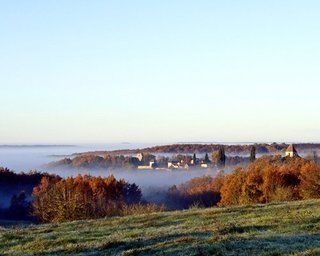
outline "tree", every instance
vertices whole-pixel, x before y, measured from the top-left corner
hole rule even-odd
[[[253,146],[251,147],[250,156],[250,162],[254,162],[256,159],[256,150],[255,146]]]
[[[34,199],[33,204],[33,212],[35,216],[42,221],[47,222],[59,222],[95,218],[101,218],[107,216],[119,215],[124,205],[139,203],[141,202],[141,191],[137,185],[128,183],[123,180],[117,181],[113,175],[106,178],[80,175],[74,178],[72,177],[64,179],[56,179],[44,177],[39,185],[33,189],[33,195]]]
[[[12,196],[10,205],[9,210],[10,216],[8,217],[15,219],[25,219],[28,217],[29,211],[29,204],[26,200],[26,195],[24,191],[23,191],[18,194],[19,195],[14,195]]]
[[[123,186],[123,193],[126,205],[127,204],[137,204],[141,202],[142,197],[142,193],[140,188],[134,183],[130,184],[128,183],[124,180],[120,180],[120,181]]]
[[[318,156],[316,151],[314,151],[313,154],[313,159],[316,164],[318,164]]]
[[[224,168],[225,166],[226,159],[225,150],[223,146],[220,146],[219,149],[217,159],[217,166],[220,168]]]
[[[246,172],[241,168],[237,168],[239,169],[236,169],[230,174],[225,177],[221,190],[220,189],[221,195],[221,201],[219,202],[219,206],[239,205],[241,203],[242,191],[242,187],[246,179]]]
[[[193,155],[193,164],[196,165],[197,163],[197,158],[195,152]]]
[[[320,198],[320,166],[312,162],[303,166],[302,166],[300,174],[301,183],[300,186],[300,193],[303,199],[307,199]]]
[[[209,158],[208,153],[206,153],[205,156],[204,162],[206,163],[210,163],[210,159]]]
[[[207,176],[197,177],[190,180],[178,186],[174,186],[169,188],[167,196],[167,203],[171,209],[186,209],[195,204],[200,206],[207,207],[216,205],[220,200],[220,190],[222,181],[224,177],[222,173],[215,177]]]
[[[220,205],[252,204],[261,203],[266,203],[278,201],[286,201],[306,199],[320,198],[320,167],[313,161],[306,160],[302,158],[284,158],[280,155],[276,156],[265,156],[261,157],[252,163],[244,170],[238,169],[225,177],[221,191],[221,200]]]

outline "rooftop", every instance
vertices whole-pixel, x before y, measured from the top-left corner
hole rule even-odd
[[[290,144],[286,150],[286,152],[292,152],[297,153],[297,152],[293,144]]]

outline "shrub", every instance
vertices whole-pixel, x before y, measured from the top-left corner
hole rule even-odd
[[[165,207],[164,205],[150,204],[144,204],[141,203],[137,204],[129,205],[125,204],[123,205],[121,211],[121,215],[123,216],[139,214],[147,214],[157,212],[161,212],[165,211]]]

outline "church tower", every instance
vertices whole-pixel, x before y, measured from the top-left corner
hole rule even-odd
[[[299,156],[298,153],[295,148],[293,144],[290,144],[286,150],[285,155],[287,157],[297,157]]]

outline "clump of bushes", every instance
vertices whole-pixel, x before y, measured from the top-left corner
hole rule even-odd
[[[33,189],[33,213],[40,221],[47,222],[60,222],[84,219],[99,218],[107,216],[121,215],[125,205],[137,204],[141,202],[141,190],[134,184],[130,184],[122,180],[117,181],[113,175],[106,178],[89,176],[80,176],[63,179],[55,177],[44,177],[38,186]]]
[[[189,181],[178,186],[172,186],[169,190],[167,194],[167,204],[170,209],[187,209],[194,206],[201,207],[209,207],[217,205],[221,198],[220,194],[220,190],[223,184],[224,176],[225,176],[223,172],[219,172],[215,177],[207,176],[200,177],[194,178]]]

